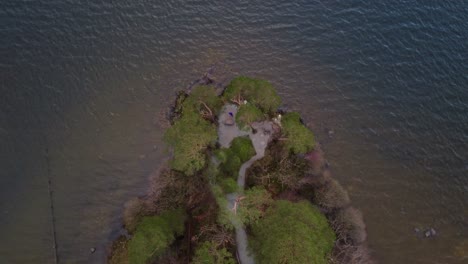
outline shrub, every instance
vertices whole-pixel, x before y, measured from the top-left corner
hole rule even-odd
[[[211,188],[214,197],[219,208],[217,220],[217,223],[222,227],[227,230],[233,230],[234,228],[233,221],[236,221],[235,216],[228,208],[229,204],[227,199],[222,189],[222,188],[217,185],[212,185]]]
[[[291,112],[284,115],[281,122],[283,130],[283,132],[287,138],[286,143],[287,148],[295,154],[303,154],[313,149],[315,144],[314,134],[307,128],[301,123],[299,114],[295,112]]]
[[[349,244],[357,245],[363,243],[367,238],[366,226],[364,222],[362,213],[357,209],[352,207],[348,207],[339,211],[336,216],[333,225],[335,231],[339,236],[341,240],[343,240]]]
[[[149,216],[143,217],[138,225],[137,225],[135,233],[128,243],[128,256],[130,264],[140,264],[149,262],[166,251],[166,249],[170,246],[177,236],[182,235],[184,230],[185,214],[181,209],[175,210],[167,211],[158,216]]]
[[[372,258],[370,251],[367,245],[363,244],[355,246],[347,244],[340,244],[335,247],[331,263],[336,264],[374,264],[376,263]]]
[[[226,100],[235,99],[238,95],[259,107],[264,113],[271,113],[275,112],[281,103],[281,99],[272,85],[268,81],[241,76],[233,79],[227,87],[223,95]]]
[[[215,157],[219,160],[220,164],[219,170],[221,171],[223,175],[228,177],[237,178],[237,177],[240,167],[242,163],[239,157],[233,152],[231,148],[222,148],[224,149],[219,149],[215,151]]]
[[[322,187],[317,189],[315,193],[315,202],[319,205],[326,208],[331,209],[343,208],[350,204],[350,199],[348,194],[346,190],[335,180],[331,179],[327,184]]]
[[[246,161],[256,154],[255,150],[250,139],[246,137],[236,137],[232,142],[230,148],[217,149],[214,153],[215,157],[217,158],[221,165],[219,170],[226,176],[234,178],[237,178],[241,165]]]
[[[254,148],[251,140],[247,137],[236,137],[232,142],[230,147],[235,154],[239,157],[242,163],[246,162],[247,161],[253,156],[257,153],[256,152]]]
[[[199,246],[195,251],[195,255],[191,263],[196,264],[235,264],[236,262],[234,259],[232,254],[225,248],[218,248],[215,242],[205,242]]]
[[[271,195],[268,191],[261,187],[253,187],[245,192],[244,197],[240,202],[238,206],[237,213],[242,222],[246,225],[252,224],[259,220],[264,214],[266,210],[273,202]]]
[[[227,150],[229,150],[224,148],[222,149],[216,149],[213,154],[220,163],[224,163],[226,162],[228,158],[228,154],[229,154]]]
[[[326,160],[325,160],[323,151],[321,149],[320,145],[315,145],[314,150],[310,152],[307,153],[304,157],[308,164],[309,165],[308,174],[311,174],[317,176],[322,173],[323,170],[326,166]]]
[[[237,178],[239,170],[242,164],[242,163],[240,159],[237,155],[234,154],[232,150],[227,150],[228,155],[226,156],[228,157],[226,162],[224,163],[223,164],[221,169],[230,177]]]
[[[266,263],[271,264],[280,263],[301,264],[306,263],[323,264],[328,263],[327,259],[334,245],[335,236],[324,215],[321,214],[318,209],[312,206],[309,202],[305,201],[294,203],[282,200],[278,200],[266,211],[265,216],[252,226],[252,232],[253,236],[250,244],[256,254],[257,262],[261,264]]]
[[[236,115],[236,122],[238,126],[242,129],[243,129],[249,125],[253,122],[260,121],[264,119],[264,115],[261,110],[254,105],[250,103],[248,103],[240,106],[238,111]]]
[[[151,215],[168,210],[172,210],[181,207],[188,207],[192,206],[203,199],[208,189],[207,185],[207,181],[205,177],[188,177],[181,172],[166,168],[163,168],[156,176],[151,178],[151,185],[149,194],[145,200],[144,213],[146,215]]]
[[[299,190],[301,186],[301,179],[303,179],[307,165],[304,159],[290,153],[289,151],[285,150],[284,141],[274,141],[270,143],[265,152],[265,157],[254,162],[247,172],[247,179],[252,184],[260,184],[266,186],[272,184],[276,185],[280,192],[285,189]]]
[[[173,169],[183,172],[187,175],[192,175],[204,167],[206,163],[206,156],[203,150],[209,145],[215,142],[217,138],[217,132],[215,126],[201,117],[198,113],[184,113],[184,115],[179,119],[175,121],[174,125],[167,130],[165,134],[165,141],[174,148],[174,157],[171,163]]]
[[[183,109],[183,103],[188,96],[186,92],[184,91],[178,91],[176,97],[176,98],[171,109],[171,110],[169,118],[171,122],[175,121],[177,119],[182,115]]]
[[[237,192],[239,188],[236,181],[234,179],[230,178],[219,179],[219,184],[222,189],[224,193],[229,194],[227,193],[232,193]]]
[[[210,108],[214,115],[218,114],[223,104],[222,100],[217,95],[215,87],[211,86],[196,86],[191,92],[189,96],[184,100],[182,105],[184,113],[196,113],[207,110],[203,104]]]

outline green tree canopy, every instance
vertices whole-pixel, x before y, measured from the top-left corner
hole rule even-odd
[[[266,210],[269,206],[273,204],[273,200],[270,193],[262,187],[253,187],[245,192],[237,210],[237,213],[240,219],[245,225],[249,225],[254,223],[260,219],[264,214]]]
[[[255,106],[255,105],[251,103],[246,103],[248,104],[244,104],[240,105],[239,110],[236,115],[236,122],[241,129],[242,129],[252,123],[252,122],[264,120],[265,116],[260,109]]]
[[[191,263],[196,264],[235,264],[236,262],[232,254],[225,248],[221,248],[217,247],[216,243],[212,242],[205,242],[199,246],[195,251],[195,255]]]
[[[182,209],[167,211],[157,216],[151,216],[143,217],[140,223],[137,225],[135,233],[128,243],[128,256],[130,264],[144,264],[150,262],[155,258],[165,252],[168,247],[173,243],[176,237],[182,235],[184,230],[185,214]]]
[[[211,86],[195,86],[192,90],[189,96],[184,100],[182,104],[184,113],[196,113],[200,111],[204,111],[208,109],[203,105],[205,105],[210,108],[214,115],[217,115],[221,108],[223,104],[222,100],[217,95],[215,87]]]
[[[196,172],[204,167],[206,163],[206,155],[204,152],[207,146],[215,142],[217,138],[217,133],[215,125],[205,120],[197,113],[190,113],[185,112],[166,132],[165,137],[166,142],[174,148],[174,157],[171,163],[173,169],[183,172],[187,175],[192,175]]]
[[[281,99],[272,85],[268,81],[264,80],[257,79],[241,76],[233,79],[225,90],[223,95],[226,100],[236,99],[238,95],[259,107],[263,112],[267,113],[271,113],[275,112],[281,103]]]
[[[284,115],[281,122],[283,130],[283,132],[287,138],[285,143],[287,148],[291,151],[296,154],[305,153],[313,149],[315,145],[315,141],[314,134],[306,127],[301,123],[300,119],[300,115],[296,112],[291,112]]]
[[[295,203],[284,200],[278,200],[267,210],[263,218],[252,226],[252,238],[250,244],[256,255],[257,262],[260,264],[282,264],[286,263],[291,264],[301,264],[305,263],[324,264],[328,262],[327,258],[333,247],[335,239],[335,234],[329,225],[325,216],[321,214],[319,210],[306,201]]]
[[[256,152],[253,146],[252,142],[249,137],[235,137],[231,143],[230,149],[239,157],[242,163],[246,162],[247,161],[253,156],[257,153]]]
[[[248,160],[257,153],[254,148],[251,140],[247,137],[237,137],[231,142],[231,146],[228,148],[223,148],[216,151],[215,155],[221,164],[220,169],[225,175],[230,177],[237,178],[239,170],[242,164]]]

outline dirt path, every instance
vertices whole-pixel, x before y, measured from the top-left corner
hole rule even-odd
[[[239,188],[239,192],[242,193],[245,185],[245,177],[246,171],[255,161],[264,157],[265,150],[273,132],[273,124],[271,121],[255,122],[251,124],[251,126],[255,132],[254,134],[252,130],[248,131],[240,130],[237,124],[230,122],[234,119],[238,109],[237,106],[229,104],[224,107],[219,117],[219,125],[218,130],[219,142],[222,147],[229,147],[232,140],[237,137],[242,136],[249,136],[257,154],[240,166],[237,182]],[[244,226],[236,218],[232,218],[232,222],[235,227],[236,233],[236,241],[238,257],[241,264],[255,264],[253,257],[249,252],[247,236]],[[234,205],[239,196],[238,192],[227,195],[229,209],[234,208]]]

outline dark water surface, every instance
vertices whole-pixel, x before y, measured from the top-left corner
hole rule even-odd
[[[275,84],[289,109],[299,110],[321,140],[337,176],[350,192],[354,203],[364,212],[369,234],[369,244],[380,263],[467,263],[468,240],[468,3],[464,1],[268,1],[43,1],[2,1],[0,11],[0,230],[0,263],[54,263],[52,220],[56,225],[56,238],[60,263],[102,263],[109,241],[119,233],[123,203],[131,197],[145,192],[148,177],[168,154],[160,143],[164,126],[163,115],[175,91],[184,87],[214,63],[222,66],[222,77],[244,74],[269,79]],[[435,227],[438,236],[428,239],[419,238],[412,230],[416,228]],[[54,212],[52,218],[48,188],[48,178],[51,182]],[[326,135],[329,128],[335,132],[331,139]],[[90,254],[90,247],[97,247],[96,253]]]

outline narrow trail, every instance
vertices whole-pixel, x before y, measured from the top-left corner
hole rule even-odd
[[[236,123],[228,125],[227,126],[225,120],[235,116],[237,112],[237,106],[229,104],[224,107],[219,117],[220,123],[218,128],[219,142],[222,147],[229,147],[232,140],[237,137],[242,136],[249,136],[256,152],[256,155],[241,165],[238,175],[237,183],[239,187],[239,192],[242,193],[244,189],[246,177],[246,171],[255,161],[264,157],[265,151],[273,131],[273,125],[271,121],[255,122],[251,124],[252,127],[256,132],[240,130]],[[235,227],[237,251],[238,257],[241,264],[254,264],[255,262],[253,257],[248,250],[248,244],[247,235],[244,226],[237,219],[233,219],[232,222]],[[239,193],[232,193],[227,195],[229,209],[233,208],[236,201],[239,197]]]

